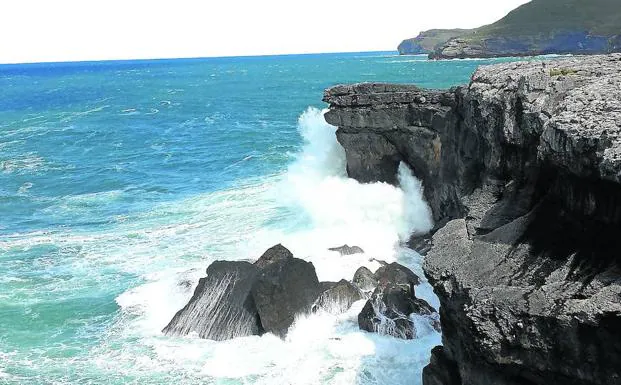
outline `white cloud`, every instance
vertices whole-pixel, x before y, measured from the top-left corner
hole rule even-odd
[[[394,50],[402,39],[416,35],[421,30],[432,28],[473,27],[492,22],[527,0],[412,0],[408,1],[394,0],[359,1],[349,0],[317,0],[302,2],[275,0],[250,1],[246,0],[199,1],[193,0],[98,0],[9,0],[0,5],[0,63],[21,62],[178,57],[197,57],[295,53]]]

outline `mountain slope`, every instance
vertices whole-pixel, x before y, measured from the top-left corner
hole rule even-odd
[[[589,54],[617,52],[621,51],[621,0],[534,0],[517,8],[495,23],[472,30],[468,30],[458,36],[449,38],[443,43],[436,43],[434,50],[429,54],[433,58],[457,58],[536,55],[545,54]]]

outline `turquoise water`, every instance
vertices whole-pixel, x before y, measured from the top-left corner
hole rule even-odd
[[[301,384],[305,383],[352,384],[416,383],[430,347],[440,342],[440,336],[430,331],[409,342],[357,332],[354,309],[344,316],[317,315],[300,319],[285,342],[269,335],[219,343],[191,338],[167,338],[159,332],[192,293],[181,282],[195,282],[214,259],[253,259],[269,246],[281,242],[299,256],[313,261],[322,280],[349,278],[361,263],[373,267],[369,257],[400,260],[420,273],[420,257],[398,246],[407,233],[429,225],[417,182],[404,170],[405,191],[381,184],[363,186],[345,178],[342,150],[334,142],[334,128],[322,122],[322,89],[338,83],[365,81],[407,82],[440,89],[467,82],[475,67],[487,61],[427,61],[421,57],[401,57],[388,53],[368,53],[265,57],[20,65],[0,65],[0,383],[5,384],[211,384]],[[325,251],[327,247],[348,243],[361,245],[368,253],[358,259],[344,261]],[[438,305],[428,285],[418,291]]]

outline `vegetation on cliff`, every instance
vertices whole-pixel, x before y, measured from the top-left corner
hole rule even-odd
[[[429,39],[424,31],[418,38],[405,40],[400,46],[400,53],[405,54],[421,53],[406,50],[413,44],[407,42],[416,42],[421,47],[435,47],[426,51],[434,58],[455,58],[478,57],[513,56],[548,54],[587,54],[616,52],[621,51],[621,3],[617,0],[534,0],[519,7],[497,22],[472,30],[466,30],[458,36],[454,36],[442,41]]]

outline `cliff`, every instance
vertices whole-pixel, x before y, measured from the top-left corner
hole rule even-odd
[[[596,54],[617,52],[621,51],[621,8],[618,0],[534,0],[519,7],[500,20],[492,24],[464,32],[457,36],[450,36],[443,41],[436,41],[433,50],[430,54],[430,58],[443,59],[483,57],[522,56],[553,54]],[[418,36],[424,40],[425,32]],[[403,53],[417,53],[404,50]]]
[[[446,91],[421,89],[410,85],[364,84],[337,86],[327,90],[323,99],[331,105],[325,120],[338,127],[337,138],[346,151],[348,175],[362,182],[384,181],[395,183],[398,164],[405,161],[424,182],[424,193],[436,220],[431,249],[425,260],[424,271],[440,299],[443,346],[433,349],[431,364],[425,368],[423,381],[425,385],[592,384],[621,384],[621,175],[621,55],[580,57],[556,61],[503,64],[479,68],[468,85]]]
[[[434,29],[422,32],[416,37],[403,40],[398,47],[398,51],[400,55],[409,54],[429,54],[435,51],[438,46],[445,43],[451,39],[465,34],[471,30],[464,29]]]

